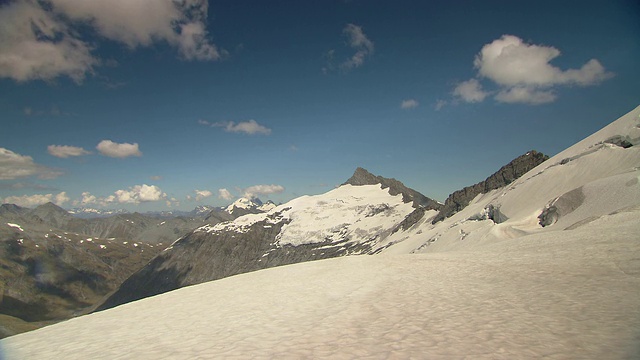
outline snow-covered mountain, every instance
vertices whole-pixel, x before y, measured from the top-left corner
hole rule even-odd
[[[225,208],[224,211],[233,216],[236,217],[242,216],[248,214],[254,214],[258,213],[267,212],[273,209],[276,205],[270,200],[264,203],[258,198],[253,198],[241,197]]]
[[[347,184],[321,195],[301,197],[273,208],[265,213],[248,214],[227,222],[202,226],[179,239],[137,273],[131,276],[99,309],[109,308],[124,303],[189,285],[274,266],[346,255],[366,254],[377,244],[399,228],[414,211],[412,193],[418,193],[401,185],[405,193],[398,192],[391,196],[392,189],[379,184],[355,186]],[[250,207],[260,206],[254,201],[250,202],[242,199],[233,204]],[[233,205],[234,212],[242,208]],[[366,170],[360,169],[355,172],[361,174]]]
[[[380,184],[358,185],[347,184],[322,195],[301,197],[263,214],[250,214],[226,223],[201,227],[181,238],[125,282],[112,299],[113,306],[146,285],[147,294],[266,267],[347,254],[378,254],[373,256],[352,256],[267,269],[181,289],[0,341],[0,345],[11,358],[95,358],[171,356],[177,358],[207,357],[460,358],[496,359],[549,358],[631,359],[640,357],[638,342],[640,278],[640,106],[598,132],[500,186],[475,195],[468,203],[434,222],[442,209],[415,207],[415,201]]]
[[[207,205],[197,205],[189,214],[190,216],[199,217],[203,217],[207,215],[213,211],[218,209],[219,208],[213,206]]]

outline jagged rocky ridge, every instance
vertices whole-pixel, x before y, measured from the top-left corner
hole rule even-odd
[[[463,209],[479,194],[483,194],[493,190],[501,188],[509,184],[548,159],[548,156],[534,150],[532,150],[520,156],[513,160],[483,181],[454,192],[447,198],[439,213],[432,221],[433,224],[437,223]],[[497,211],[495,208],[491,211]]]

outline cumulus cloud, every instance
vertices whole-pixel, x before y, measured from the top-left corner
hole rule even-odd
[[[551,61],[560,56],[561,52],[556,47],[542,45],[530,44],[513,35],[505,35],[483,46],[481,50],[476,56],[474,62],[474,68],[478,71],[477,77],[458,85],[454,91],[454,95],[467,102],[476,102],[483,101],[488,93],[482,91],[478,79],[486,79],[498,87],[494,99],[500,102],[513,103],[522,103],[534,105],[552,102],[556,100],[557,96],[554,90],[559,86],[589,86],[596,85],[613,76],[597,59],[591,59],[579,68],[563,70],[551,64]],[[485,96],[474,96],[473,82],[477,85],[475,94],[484,94]],[[468,87],[459,89],[460,85]]]
[[[416,108],[419,104],[419,102],[413,99],[402,100],[400,107],[402,109],[409,109]]]
[[[95,147],[102,155],[110,157],[119,158],[124,158],[132,156],[142,156],[142,153],[140,152],[138,143],[116,143],[110,140],[103,140]]]
[[[480,82],[476,79],[472,79],[460,83],[453,89],[453,95],[460,98],[466,102],[481,102],[490,94],[484,91]]]
[[[211,124],[211,126],[218,127],[222,127],[226,132],[241,133],[250,134],[248,135],[261,134],[268,135],[271,133],[271,129],[268,128],[251,119],[251,120],[236,123],[232,121],[224,122],[220,122]]]
[[[59,76],[67,76],[80,83],[87,74],[93,73],[95,67],[101,64],[101,60],[92,54],[95,46],[82,39],[79,28],[91,28],[100,36],[123,44],[132,49],[141,46],[148,46],[160,42],[164,42],[176,48],[183,59],[205,61],[218,60],[227,53],[212,43],[206,27],[208,6],[208,0],[88,0],[26,0],[8,3],[0,8],[0,77],[7,77],[19,81],[38,79],[49,80]]]
[[[69,201],[69,197],[67,196],[66,192],[61,192],[56,195],[52,194],[39,194],[29,195],[15,196],[11,196],[4,198],[3,203],[14,204],[23,207],[35,207],[49,202],[53,202],[60,206]]]
[[[222,188],[218,190],[218,198],[225,200],[231,200],[235,197],[230,193],[230,191],[225,188]]]
[[[119,190],[115,191],[115,200],[119,203],[125,203],[138,204],[142,202],[151,202],[166,199],[167,195],[158,187],[154,185],[148,185],[144,184],[142,185],[136,185],[132,187],[127,190]]]
[[[96,204],[104,207],[114,203],[127,204],[139,204],[145,202],[151,202],[163,200],[171,202],[174,205],[179,203],[175,198],[167,199],[167,194],[163,192],[160,188],[154,185],[136,185],[126,189],[117,190],[112,194],[106,197],[96,196],[88,192],[82,192],[82,197],[80,201],[74,201],[74,204],[83,206]]]
[[[478,71],[479,75],[489,79],[500,85],[509,86],[529,86],[546,87],[559,84],[573,84],[583,86],[596,84],[612,76],[596,59],[591,59],[579,69],[562,70],[550,64],[550,61],[561,55],[560,51],[554,47],[528,44],[518,37],[510,35],[503,35],[502,37],[484,46],[474,61],[474,66]]]
[[[52,13],[44,9],[39,2],[28,0],[8,3],[0,8],[0,77],[10,78],[20,82],[37,79],[50,80],[61,75],[69,77],[79,83],[84,79],[86,73],[93,73],[93,69],[100,61],[91,54],[91,47],[85,42],[74,36],[74,31]]]
[[[260,195],[266,195],[278,193],[282,193],[285,189],[283,186],[279,185],[271,184],[272,185],[267,185],[261,184],[263,185],[257,185],[251,186],[243,190],[244,193],[243,196],[249,198],[254,198]]]
[[[165,201],[166,206],[169,207],[176,206],[174,207],[179,207],[180,205],[180,201],[174,197],[169,198],[171,199]]]
[[[348,70],[350,69],[359,67],[363,65],[366,58],[373,54],[374,50],[374,44],[364,33],[361,27],[353,24],[348,24],[343,30],[343,32],[346,36],[348,41],[348,45],[357,51],[350,58],[341,64],[341,68]]]
[[[60,206],[69,201],[71,199],[67,196],[66,192],[60,192],[55,196],[55,200],[54,203]]]
[[[195,197],[196,201],[200,201],[213,195],[213,194],[211,191],[207,190],[195,190],[193,191],[197,194],[196,195]]]
[[[47,149],[49,154],[53,156],[61,158],[65,158],[86,155],[90,154],[92,153],[80,147],[71,146],[65,145],[49,145]]]
[[[84,192],[80,195],[82,195],[82,200],[81,198],[80,204],[85,205],[103,203],[105,199],[100,199],[100,200],[89,192]]]
[[[24,155],[21,155],[5,148],[0,148],[0,180],[10,180],[32,176],[37,176],[42,179],[53,179],[63,174],[61,172],[36,163],[34,162],[32,157]]]

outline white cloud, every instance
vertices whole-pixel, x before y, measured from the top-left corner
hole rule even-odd
[[[11,196],[4,198],[3,203],[15,204],[19,206],[26,207],[35,207],[49,202],[53,202],[60,206],[62,206],[66,202],[70,200],[64,191],[56,195],[52,194],[39,194],[29,195],[15,196]]]
[[[90,154],[92,153],[80,147],[71,146],[65,145],[49,145],[47,149],[49,154],[56,157],[62,158],[66,158],[76,156],[80,156]]]
[[[42,179],[51,179],[59,176],[63,173],[47,167],[34,162],[32,157],[18,154],[10,150],[4,148],[0,148],[0,180],[11,180],[24,177],[37,176]]]
[[[482,90],[478,78],[483,78],[488,80],[498,87],[494,97],[495,101],[510,103],[521,103],[535,105],[553,102],[557,97],[555,90],[558,86],[589,86],[596,85],[614,75],[606,70],[597,59],[591,59],[579,68],[563,70],[549,63],[560,56],[561,52],[557,48],[550,46],[530,44],[513,35],[504,35],[499,39],[485,45],[475,57],[474,66],[478,72],[477,77],[458,85],[454,90],[454,95],[468,102],[482,102],[490,93]]]
[[[66,192],[61,192],[55,196],[55,199],[54,203],[60,206],[69,201],[71,199],[67,196]]]
[[[259,134],[269,135],[271,133],[271,129],[259,124],[254,120],[252,119],[247,121],[236,123],[232,121],[226,122],[221,122],[212,124],[212,126],[219,127],[223,127],[226,132],[245,133],[250,135]]]
[[[79,0],[52,0],[54,10],[63,14],[72,19],[91,24],[99,34],[109,39],[123,43],[132,49],[141,46],[148,46],[159,41],[165,41],[173,46],[177,47],[182,57],[187,60],[219,60],[225,52],[219,50],[214,44],[209,41],[206,26],[208,7],[208,0],[95,0],[91,1]]]
[[[163,177],[158,175],[154,175],[156,176],[150,176],[150,179],[153,181],[158,181],[163,179]]]
[[[409,99],[407,100],[403,100],[401,103],[400,108],[403,109],[409,109],[416,108],[419,104],[419,102],[413,99]]]
[[[81,40],[74,37],[75,32],[50,12],[45,10],[38,2],[30,0],[11,2],[0,8],[0,77],[6,77],[21,82],[37,79],[50,80],[61,75],[67,76],[79,83],[83,80],[86,74],[93,72],[93,67],[99,64],[99,60],[92,56],[90,46]]]
[[[482,89],[482,86],[477,79],[471,79],[460,83],[455,87],[453,91],[453,95],[467,102],[481,102],[490,94]]]
[[[95,147],[102,155],[110,157],[119,158],[123,158],[131,156],[142,156],[142,154],[139,150],[139,147],[137,143],[132,144],[126,143],[116,143],[110,140],[103,140]]]
[[[83,205],[95,204],[103,202],[105,200],[100,200],[89,192],[84,192],[80,195],[82,195],[82,200],[79,202]]]
[[[271,194],[280,193],[286,189],[282,186],[273,184],[271,185],[257,185],[251,186],[245,189],[244,190],[244,197],[251,198],[257,197],[259,195],[267,195]]]
[[[179,207],[181,202],[174,197],[169,198],[171,199],[165,201],[166,206],[169,207],[176,206],[174,207]]]
[[[448,102],[446,100],[438,99],[435,104],[434,107],[435,110],[438,111],[442,109],[442,108],[448,104]]]
[[[195,197],[196,201],[200,201],[213,195],[213,194],[211,191],[207,190],[195,190],[193,191],[197,194],[196,195]]]
[[[218,190],[218,198],[225,200],[230,200],[234,198],[234,197],[230,192],[230,191],[225,188],[222,188]]]
[[[83,206],[92,205],[98,205],[104,207],[115,202],[115,196],[111,195],[107,197],[98,197],[94,195],[89,192],[84,192],[81,194],[83,198],[79,201],[74,199],[73,203],[75,206],[79,205]]]
[[[65,0],[25,0],[12,2],[0,7],[0,77],[8,77],[20,82],[36,79],[50,80],[59,76],[68,76],[78,83],[88,74],[92,74],[94,67],[101,64],[101,60],[91,54],[95,47],[82,39],[78,27],[91,28],[101,37],[122,43],[132,49],[141,46],[150,46],[159,42],[164,42],[176,48],[183,59],[206,61],[217,60],[226,55],[226,51],[218,49],[210,40],[206,28],[208,5],[207,0]]]
[[[364,64],[365,59],[371,55],[374,51],[374,44],[364,33],[361,27],[353,24],[349,24],[343,29],[343,33],[347,36],[349,46],[357,51],[347,60],[341,64],[341,68],[347,70],[359,67]]]
[[[120,203],[125,203],[138,204],[142,202],[151,202],[166,199],[167,195],[158,187],[154,185],[148,185],[145,184],[141,185],[136,185],[128,189],[130,190],[119,190],[115,191],[115,197],[112,199]]]
[[[528,44],[518,37],[504,34],[501,38],[485,45],[475,59],[474,64],[480,76],[487,78],[500,85],[507,86],[528,86],[547,87],[560,84],[573,84],[583,86],[596,84],[612,76],[597,60],[591,59],[579,69],[562,70],[550,64],[550,61],[561,55],[560,51],[554,47]]]

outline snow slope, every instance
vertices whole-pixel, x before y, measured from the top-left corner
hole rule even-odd
[[[531,235],[515,241],[505,240],[473,252],[462,251],[411,255],[386,255],[345,257],[273,268],[188,287],[2,340],[0,346],[6,359],[108,359],[125,358],[148,359],[235,358],[421,358],[440,359],[461,358],[484,359],[544,358],[553,359],[624,359],[640,357],[640,345],[637,340],[640,317],[640,281],[639,208],[603,217],[573,231]]]
[[[575,228],[604,215],[640,204],[640,145],[626,148],[606,142],[616,135],[627,138],[636,144],[640,144],[640,106],[601,130],[541,164],[504,188],[477,196],[471,204],[455,215],[435,225],[426,217],[407,231],[394,234],[378,245],[380,249],[394,253],[429,252],[479,248],[500,240],[516,238],[531,234],[552,232]],[[553,204],[558,208],[556,221],[545,227],[541,227],[539,217],[545,209]],[[497,223],[487,218],[489,206],[499,210],[501,216],[508,220]]]

